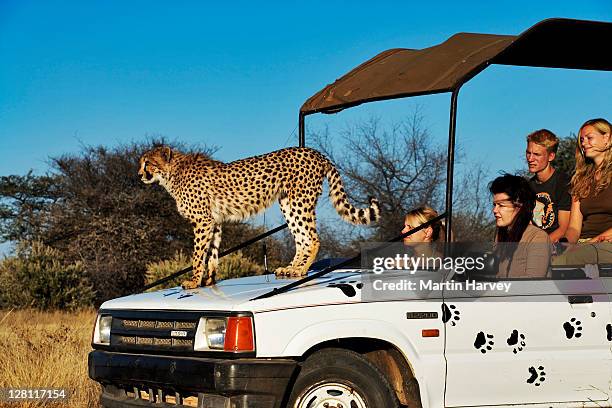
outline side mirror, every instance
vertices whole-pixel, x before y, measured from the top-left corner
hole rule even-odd
[[[485,277],[495,277],[499,270],[499,260],[497,256],[492,252],[488,252],[486,255],[484,264],[485,264],[484,268],[480,272],[479,274]]]
[[[475,257],[473,258],[479,257],[483,258],[483,263],[466,270],[464,274],[465,279],[474,280],[489,280],[495,277],[499,269],[499,261],[496,255],[492,252],[486,252],[483,257],[483,253],[468,253],[468,256]],[[483,267],[479,267],[483,265]]]

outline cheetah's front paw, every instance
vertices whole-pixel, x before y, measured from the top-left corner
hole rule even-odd
[[[214,277],[210,276],[205,279],[204,282],[203,286],[210,286],[215,285],[216,282]]]
[[[280,267],[275,270],[275,275],[278,277],[301,277],[306,275],[306,272],[301,270],[300,268],[297,268],[289,266],[287,267]]]
[[[199,285],[193,280],[185,280],[187,281],[183,281],[181,285],[183,289],[194,289],[198,287]]]

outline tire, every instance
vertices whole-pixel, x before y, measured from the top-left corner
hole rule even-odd
[[[380,370],[364,357],[350,350],[332,348],[319,351],[310,356],[304,363],[293,387],[289,400],[288,407],[293,408],[394,408],[398,407],[398,402],[394,392],[389,383]]]

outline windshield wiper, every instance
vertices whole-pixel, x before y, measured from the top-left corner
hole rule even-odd
[[[288,284],[279,288],[275,288],[268,292],[256,297],[250,300],[257,300],[270,297],[287,292],[292,289],[303,284],[323,276],[327,274],[350,264],[361,258],[362,253],[361,251],[353,257],[334,265],[332,265],[320,271]],[[437,217],[386,242],[391,243],[396,242],[401,240],[407,236],[411,235],[445,218],[447,213],[445,212]],[[388,245],[384,244],[379,247],[374,249],[375,250],[382,249]]]
[[[267,231],[236,246],[228,250],[221,252],[218,256],[219,259],[225,256],[235,252],[252,244],[271,235],[288,227],[288,223],[286,223],[271,230]],[[193,269],[192,265],[181,270],[171,274],[152,283],[144,286],[140,291],[140,293],[144,292],[151,288],[167,282],[188,272]]]

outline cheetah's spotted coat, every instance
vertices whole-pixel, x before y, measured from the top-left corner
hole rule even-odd
[[[158,147],[145,153],[140,159],[139,174],[144,183],[160,183],[175,200],[179,213],[193,224],[195,238],[192,279],[182,283],[184,288],[193,288],[201,286],[205,264],[209,273],[204,285],[214,284],[217,267],[222,222],[242,220],[265,209],[277,199],[296,244],[296,252],[290,266],[276,269],[276,274],[296,277],[305,275],[316,256],[319,248],[319,240],[316,230],[315,205],[322,191],[322,182],[326,176],[329,181],[331,202],[343,219],[354,224],[368,224],[379,219],[380,214],[378,202],[371,198],[369,208],[357,209],[349,203],[338,172],[334,165],[318,151],[307,148],[287,148],[267,154],[236,161],[228,164],[210,159],[200,154],[184,154],[168,147]]]

